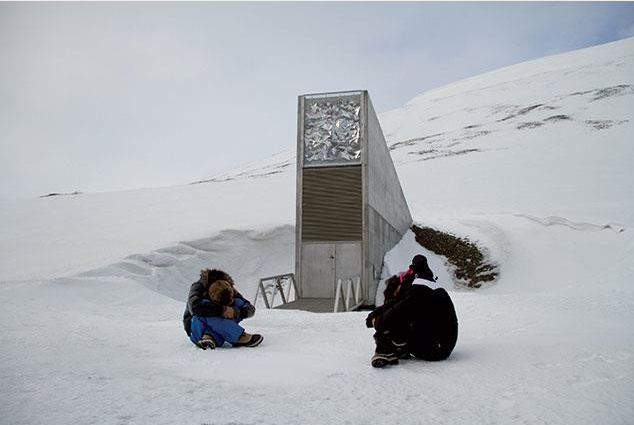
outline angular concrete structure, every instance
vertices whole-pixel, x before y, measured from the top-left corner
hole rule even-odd
[[[412,219],[381,129],[367,91],[299,95],[298,111],[297,199],[296,222],[296,276],[300,299],[321,300],[325,303],[334,301],[337,281],[360,277],[360,304],[373,304],[385,253],[395,245],[412,224]]]

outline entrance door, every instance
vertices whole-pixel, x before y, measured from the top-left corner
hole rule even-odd
[[[335,245],[332,243],[305,243],[302,245],[301,270],[301,281],[300,285],[301,297],[306,298],[334,298],[335,262]]]
[[[338,242],[336,243],[304,243],[302,247],[301,281],[300,285],[301,297],[306,298],[334,298],[338,279],[345,283],[347,279],[361,275],[361,242]]]
[[[348,278],[353,278],[361,274],[361,242],[341,242],[336,244],[335,253],[335,289],[338,280],[341,279],[343,284],[345,284]]]

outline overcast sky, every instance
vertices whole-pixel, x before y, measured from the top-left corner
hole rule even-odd
[[[378,113],[401,106],[410,99],[430,89],[500,67],[548,55],[634,36],[634,3],[369,3],[363,2],[341,3],[200,3],[11,3],[1,2],[0,13],[0,198],[31,197],[53,192],[95,192],[187,183],[296,146],[297,95],[308,93],[367,88]]]

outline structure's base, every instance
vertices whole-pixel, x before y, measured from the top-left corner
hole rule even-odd
[[[280,309],[301,310],[319,313],[332,313],[334,310],[334,298],[301,298],[294,301],[275,307],[276,309]]]

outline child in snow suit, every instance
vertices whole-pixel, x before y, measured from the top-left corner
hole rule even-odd
[[[454,348],[457,340],[458,324],[454,306],[448,294],[443,288],[437,287],[436,280],[427,263],[427,259],[421,255],[415,255],[409,269],[398,276],[393,276],[386,281],[385,303],[369,314],[366,320],[367,327],[376,329],[375,338],[376,350],[371,362],[373,367],[382,367],[389,364],[397,364],[399,359],[406,359],[413,355],[418,358],[432,361],[446,359]]]
[[[255,312],[255,307],[237,291],[231,277],[223,271],[206,269],[201,271],[200,279],[191,286],[187,304],[183,318],[184,328],[193,343],[201,348],[205,349],[223,345],[225,340],[235,347],[243,346],[254,347],[260,344],[264,338],[260,335],[247,333],[238,323],[242,320],[253,316]]]

